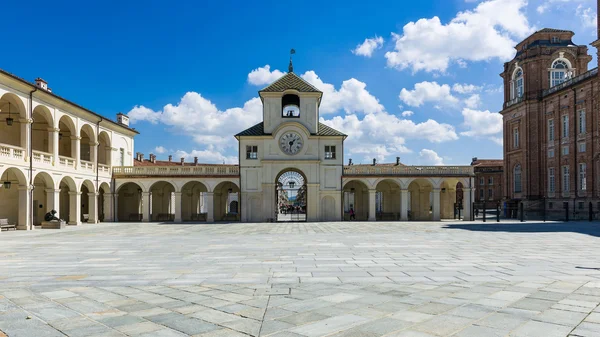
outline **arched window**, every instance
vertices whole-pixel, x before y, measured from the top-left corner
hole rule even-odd
[[[521,193],[522,191],[522,173],[520,164],[517,164],[514,168],[513,176],[514,178],[514,192],[517,193]]]
[[[523,96],[524,89],[523,82],[523,72],[521,68],[517,68],[513,74],[513,77],[511,83],[511,99],[513,99],[518,98]]]
[[[558,85],[562,83],[570,77],[571,67],[569,62],[565,59],[558,59],[554,61],[550,70],[550,82],[551,87]]]

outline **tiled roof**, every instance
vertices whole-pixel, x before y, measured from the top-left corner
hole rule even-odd
[[[280,78],[268,86],[258,92],[282,92],[289,89],[294,89],[300,92],[322,92],[316,88],[306,81],[292,72],[290,72]]]
[[[181,166],[181,162],[177,161],[170,161],[172,162],[167,161],[157,160],[153,163],[146,159],[142,161],[134,160],[134,166]],[[238,165],[216,164],[197,163],[199,164],[196,165],[201,166],[234,166],[238,166]],[[197,166],[192,162],[184,162],[184,166]]]
[[[544,28],[540,30],[535,33],[573,33],[572,31],[559,29],[549,28]]]
[[[354,163],[351,165],[344,165],[344,167],[348,167],[359,166],[363,167],[366,166],[402,166],[406,166],[405,164],[401,163],[399,165],[395,163],[376,163],[376,165],[370,164],[354,164]]]
[[[503,166],[503,160],[499,159],[479,159],[477,160],[472,162],[471,165],[473,166],[484,167]]]
[[[235,135],[235,137],[242,136],[257,136],[270,135],[265,133],[264,132],[264,126],[263,122],[261,122]],[[347,136],[347,135],[332,128],[320,122],[318,125],[319,130],[317,136]]]

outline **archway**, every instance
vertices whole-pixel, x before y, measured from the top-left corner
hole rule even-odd
[[[86,124],[80,130],[81,141],[80,139],[80,160],[85,162],[89,165],[91,165],[95,155],[96,147],[95,135],[94,131],[90,125]]]
[[[48,156],[48,164],[49,162],[50,156],[53,152],[52,141],[53,143],[53,119],[51,113],[46,106],[37,105],[33,111],[32,139],[33,152],[40,152],[47,156]],[[41,160],[41,154],[34,154],[34,159]]]
[[[98,137],[98,144],[99,142],[98,151],[98,163],[102,165],[111,166],[111,153],[112,149],[109,135],[105,131],[101,131]]]
[[[26,118],[25,112],[25,108],[21,99],[17,96],[11,93],[5,93],[0,99],[0,143],[11,146],[25,148],[26,146],[26,140],[23,136],[26,134],[24,129],[28,125],[25,123],[21,123],[22,119]]]
[[[55,197],[58,196],[54,187],[54,182],[50,174],[43,172],[38,172],[34,178],[33,203],[34,214],[33,215],[33,225],[40,225],[43,220],[46,213],[54,209],[59,208],[58,201]]]
[[[190,181],[182,187],[181,205],[180,206],[182,211],[181,214],[183,221],[207,221],[207,211],[206,194],[208,191],[207,187],[202,182]]]
[[[9,224],[15,224],[22,229],[26,229],[28,208],[26,204],[27,197],[26,180],[24,173],[16,168],[9,168],[3,171],[0,171],[0,219],[8,219]]]
[[[97,198],[94,184],[89,180],[85,180],[82,185],[80,190],[81,194],[81,213],[80,217],[82,222],[96,223],[97,217]]]
[[[113,221],[110,212],[111,207],[110,206],[110,202],[112,202],[107,194],[111,193],[110,192],[110,187],[108,183],[105,182],[100,185],[98,197],[98,221],[100,222],[109,221]]]
[[[214,193],[213,197],[214,203],[213,207],[214,213],[214,219],[217,221],[240,221],[239,206],[239,188],[235,183],[227,181],[219,183],[214,189]]]
[[[431,221],[433,218],[433,186],[430,181],[423,179],[416,179],[409,184],[408,191],[408,207],[409,205],[408,212],[409,220],[424,221]]]
[[[462,185],[458,179],[454,178],[445,179],[441,185],[440,194],[440,219],[455,219],[458,214],[457,207],[458,209],[459,203],[457,197],[458,193],[457,189],[460,183],[461,191],[461,200],[462,198]]]
[[[117,196],[117,221],[123,222],[142,221],[142,189],[137,183],[129,182],[124,184],[118,189]]]
[[[376,187],[376,221],[395,221],[400,219],[400,197],[401,199],[400,187],[395,181],[385,179],[379,182]]]
[[[170,182],[160,181],[153,184],[150,189],[151,219],[153,221],[174,221],[175,217],[175,208],[180,206],[175,204],[175,188]]]
[[[354,212],[356,220],[367,221],[369,216],[369,191],[367,186],[362,182],[358,180],[351,180],[346,183],[343,188],[344,204],[344,220],[350,220],[350,210],[352,209]]]
[[[59,123],[59,157],[61,157],[61,164],[68,166],[72,166],[64,159],[70,158],[69,162],[73,162],[76,156],[75,154],[76,130],[73,120],[68,116],[65,115],[60,118]]]
[[[59,202],[58,217],[63,220],[64,220],[69,224],[78,224],[80,220],[79,217],[80,212],[78,208],[80,203],[80,195],[78,192],[75,181],[71,178],[67,176],[62,179],[59,185],[60,193]]]
[[[276,203],[277,221],[306,221],[307,207],[307,187],[306,178],[302,172],[294,169],[289,169],[281,172],[278,176],[276,182]]]

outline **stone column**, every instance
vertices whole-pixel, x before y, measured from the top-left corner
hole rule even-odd
[[[472,189],[463,187],[463,220],[466,221],[471,221],[472,219]]]
[[[31,224],[33,220],[30,213],[32,200],[30,198],[30,193],[31,188],[27,186],[19,186],[18,191],[19,196],[18,199],[19,200],[18,205],[18,218],[17,229],[22,230],[30,230]]]
[[[52,166],[57,166],[59,162],[59,135],[60,129],[56,128],[48,128],[49,134],[49,138],[51,145],[50,149],[53,157],[52,162]]]
[[[73,192],[69,191],[68,193],[70,197],[70,201],[69,209],[70,207],[69,221],[69,225],[80,225],[81,223],[81,192]]]
[[[119,220],[118,205],[119,205],[118,201],[119,203],[118,197],[118,193],[115,193],[114,196],[114,203],[113,211],[115,222],[118,222]]]
[[[400,211],[400,215],[401,221],[408,221],[408,189],[402,189],[400,190],[401,194],[400,202],[401,204]]]
[[[94,165],[94,170],[95,170],[98,164],[98,147],[99,143],[90,143],[90,160]]]
[[[377,191],[374,189],[370,189],[369,192],[369,212],[368,221],[376,221],[376,195]]]
[[[59,218],[60,218],[60,213],[59,215],[58,211],[60,208],[60,189],[56,189],[50,188],[52,189],[45,189],[47,201],[46,199],[46,208],[45,213],[49,212],[52,210],[57,210],[57,214],[55,216]]]
[[[32,146],[32,145],[29,140],[30,140],[30,135],[31,129],[30,127],[33,121],[29,118],[25,119],[21,118],[22,119],[19,119],[21,130],[21,137],[20,141],[21,141],[20,145],[25,151],[24,155],[25,161],[28,161],[32,158],[29,158],[29,150]]]
[[[95,224],[99,222],[98,219],[98,199],[99,193],[93,192],[89,192],[91,193],[87,193],[88,199],[89,210],[89,214],[88,223],[92,223]]]
[[[441,219],[440,204],[440,188],[433,188],[432,192],[433,194],[433,206],[432,204],[433,212],[433,221],[438,221]]]
[[[210,192],[206,192],[205,195],[205,202],[207,214],[207,222],[214,222],[214,193]]]
[[[75,161],[75,168],[78,168],[80,165],[80,145],[81,137],[77,136],[71,136],[71,156],[74,157]]]
[[[174,202],[175,212],[174,221],[177,222],[182,222],[182,193],[180,192],[174,192]]]
[[[112,202],[113,194],[111,193],[104,193],[104,209],[103,207],[104,213],[104,222],[110,222],[114,221],[113,217],[112,206]]]
[[[142,192],[142,198],[141,202],[142,206],[142,221],[145,222],[149,222],[150,220],[151,200],[151,192]]]

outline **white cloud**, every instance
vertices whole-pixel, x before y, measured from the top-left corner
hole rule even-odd
[[[409,117],[415,114],[414,113],[413,111],[405,111],[400,114],[404,117]]]
[[[460,94],[466,94],[481,91],[483,87],[470,84],[464,84],[456,83],[452,86],[452,90]]]
[[[408,68],[415,72],[421,71],[432,72],[445,72],[452,62],[480,61],[496,58],[503,61],[511,59],[514,54],[514,47],[517,43],[513,38],[522,38],[533,31],[522,9],[526,6],[527,0],[490,0],[479,3],[475,9],[471,11],[460,12],[448,24],[442,24],[439,18],[421,19],[416,22],[410,22],[404,26],[402,34],[391,33],[395,44],[395,49],[385,54],[388,66],[402,70]]]
[[[473,94],[468,98],[464,100],[464,103],[467,108],[476,108],[481,105],[481,99],[479,94]]]
[[[158,154],[163,154],[167,152],[167,149],[162,146],[158,146],[153,150]]]
[[[443,160],[435,151],[428,149],[422,149],[419,153],[419,158],[422,164],[429,165],[444,165]]]
[[[469,137],[490,139],[500,145],[502,145],[502,141],[503,121],[502,116],[498,113],[494,113],[487,110],[483,111],[466,108],[464,108],[462,112],[464,120],[464,124],[469,130],[460,133],[461,135]]]
[[[352,52],[356,55],[364,56],[367,57],[371,57],[374,51],[381,48],[383,44],[384,38],[375,36],[374,38],[367,38],[363,43],[358,45]]]
[[[583,26],[587,28],[593,28],[597,27],[597,14],[596,12],[592,7],[584,8],[584,6],[580,4],[577,8],[576,10],[576,14],[580,19],[582,23]]]
[[[426,102],[436,102],[444,104],[455,104],[459,102],[459,100],[451,94],[450,86],[446,84],[440,85],[436,82],[431,82],[423,81],[425,82],[416,83],[413,90],[402,89],[399,95],[400,100],[401,100],[409,106],[418,107],[422,105]]]
[[[175,152],[174,158],[185,158],[185,161],[193,161],[194,157],[198,157],[199,162],[206,163],[232,164],[238,164],[238,156],[225,156],[220,152],[212,150],[195,150],[188,152],[181,150]]]
[[[286,74],[286,73],[276,69],[270,72],[270,65],[265,65],[264,67],[260,67],[251,71],[248,75],[248,82],[254,85],[264,85],[269,84],[275,81],[281,77]]]

